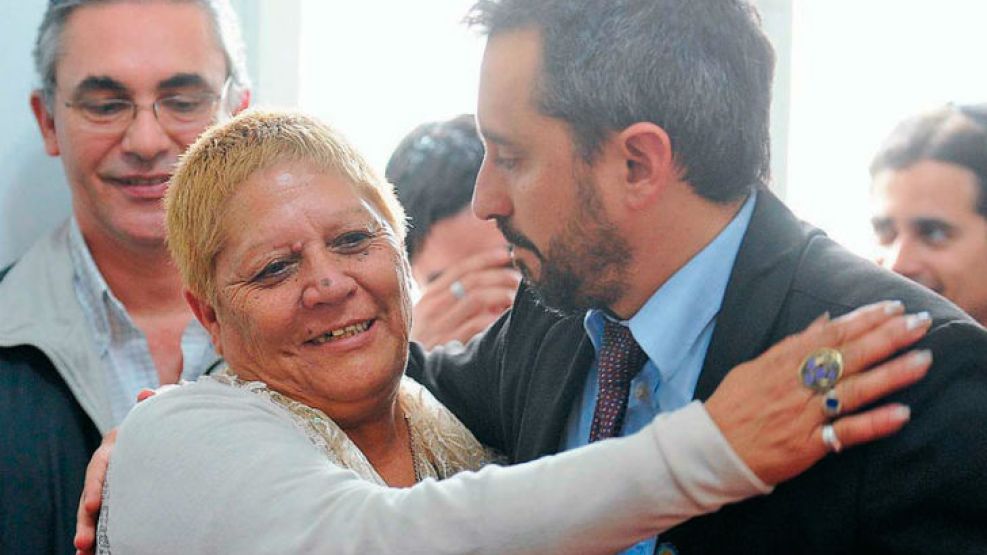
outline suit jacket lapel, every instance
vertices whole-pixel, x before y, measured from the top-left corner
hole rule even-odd
[[[577,395],[582,389],[594,357],[594,349],[583,328],[581,318],[569,318],[559,323],[544,339],[538,358],[544,360],[533,365],[529,390],[524,407],[520,414],[517,445],[515,459],[519,462],[532,460],[548,454],[557,453],[560,449],[565,429]],[[543,361],[551,361],[556,368],[551,368]]]
[[[706,401],[729,370],[735,366],[756,356],[769,347],[774,339],[772,333],[782,305],[788,293],[803,250],[809,236],[822,232],[815,230],[807,231],[795,217],[775,196],[765,189],[761,189],[758,193],[755,209],[732,272],[695,392],[695,398]]]
[[[752,359],[771,345],[773,329],[797,268],[800,256],[808,237],[820,232],[816,230],[807,231],[788,209],[767,190],[761,189],[758,194],[756,206],[735,263],[695,393],[695,398],[705,400],[710,396],[727,372],[739,363]],[[516,417],[517,441],[514,460],[519,463],[559,451],[563,433],[577,395],[583,386],[594,355],[594,350],[578,318],[568,318],[559,322],[542,339],[534,362],[530,362],[530,375],[523,409]]]

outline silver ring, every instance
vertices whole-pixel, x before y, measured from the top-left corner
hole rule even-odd
[[[461,281],[457,280],[449,285],[449,290],[453,297],[458,300],[462,300],[466,297],[467,293],[465,288]]]
[[[827,424],[822,427],[822,440],[828,450],[834,453],[839,453],[844,448],[836,433],[834,428],[831,424]]]
[[[831,419],[835,419],[841,414],[842,404],[836,393],[835,389],[831,389],[826,393],[822,399],[823,405],[823,411],[826,416]]]

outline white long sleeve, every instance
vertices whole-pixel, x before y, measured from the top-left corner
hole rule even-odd
[[[428,480],[410,489],[384,488],[359,479],[354,473],[330,464],[278,408],[245,391],[203,381],[169,392],[138,406],[121,427],[108,474],[107,521],[109,548],[115,554],[138,553],[477,553],[516,554],[539,553],[611,553],[691,517],[716,510],[724,504],[771,491],[738,459],[699,402],[662,416],[639,433],[513,467],[490,466],[476,473],[465,472],[440,482]]]

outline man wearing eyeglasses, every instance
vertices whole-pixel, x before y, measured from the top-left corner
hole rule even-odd
[[[247,106],[250,97],[242,43],[228,0],[145,1],[51,0],[39,29],[34,56],[42,86],[30,97],[47,153],[61,158],[72,193],[72,216],[64,225],[37,243],[12,267],[0,270],[0,475],[0,553],[70,553],[85,466],[102,436],[119,423],[134,403],[139,390],[200,376],[218,360],[203,329],[196,323],[182,297],[180,280],[164,245],[163,199],[173,167],[182,151],[211,123]]]
[[[872,164],[873,230],[879,249],[877,261],[885,267],[925,286],[948,298],[982,324],[987,326],[987,106],[946,106],[910,118],[898,125],[879,150]]]

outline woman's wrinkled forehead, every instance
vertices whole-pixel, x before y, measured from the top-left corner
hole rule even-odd
[[[365,188],[339,176],[337,172],[325,169],[310,161],[291,161],[281,163],[253,173],[226,201],[221,226],[223,236],[219,251],[227,250],[232,235],[242,237],[246,230],[242,227],[244,222],[252,221],[254,226],[264,226],[267,215],[273,214],[271,210],[282,199],[287,203],[303,189],[328,187],[331,192],[326,196],[318,196],[320,206],[308,206],[324,214],[324,224],[332,227],[356,225],[380,234],[396,246],[400,248],[398,236],[391,224],[369,196]],[[268,191],[257,197],[258,188]]]
[[[275,172],[273,180],[276,186],[290,186],[298,181],[299,174],[313,171],[331,179],[338,179],[348,184],[350,189],[359,200],[362,206],[380,227],[396,237],[395,231],[392,224],[385,218],[380,209],[369,197],[372,192],[367,186],[361,186],[340,175],[337,171],[325,168],[320,169],[317,161],[301,160],[293,163],[283,164]]]

